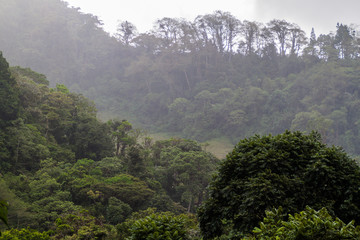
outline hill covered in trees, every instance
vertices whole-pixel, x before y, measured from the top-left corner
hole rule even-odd
[[[192,214],[205,198],[206,188],[216,167],[218,161],[213,155],[202,150],[201,146],[195,141],[174,138],[155,142],[138,129],[134,129],[128,121],[111,120],[105,123],[96,119],[96,109],[93,102],[79,94],[70,92],[65,85],[58,84],[55,88],[50,88],[46,77],[27,68],[15,67],[10,68],[4,57],[0,53],[0,101],[2,102],[0,110],[0,219],[8,224],[13,230],[4,232],[4,239],[17,236],[21,239],[44,239],[39,234],[50,235],[55,239],[63,239],[67,236],[76,239],[122,239],[118,235],[130,227],[120,225],[127,219],[137,219],[131,215],[142,211],[143,217],[154,214],[160,218],[180,216],[181,222],[185,219],[196,231],[196,221]],[[160,212],[172,211],[163,216]],[[0,224],[0,231],[5,226]]]
[[[317,36],[314,30],[308,38],[297,24],[275,19],[267,23],[262,23],[237,19],[229,13],[218,11],[197,17],[192,21],[182,19],[162,18],[155,22],[152,30],[146,33],[138,33],[134,25],[126,21],[122,22],[115,37],[109,36],[101,27],[101,21],[95,16],[81,13],[78,9],[69,8],[65,2],[58,0],[15,0],[3,4],[0,10],[2,22],[9,22],[0,27],[3,36],[0,40],[0,47],[13,65],[28,66],[37,71],[46,74],[51,84],[59,83],[67,85],[72,90],[80,92],[94,100],[103,118],[117,117],[121,119],[129,119],[136,125],[157,132],[167,132],[175,135],[203,141],[225,135],[235,143],[240,138],[258,133],[280,133],[287,129],[306,131],[315,129],[321,133],[326,143],[340,145],[353,154],[360,154],[358,121],[359,117],[359,40],[355,26],[334,23],[334,32]]]
[[[120,23],[117,36],[109,36],[101,27],[101,21],[95,16],[84,14],[60,0],[14,0],[3,2],[0,7],[1,33],[0,48],[13,67],[0,55],[0,214],[2,238],[12,237],[40,239],[135,239],[195,239],[219,237],[223,239],[238,239],[247,235],[251,239],[297,236],[318,237],[319,229],[326,230],[320,233],[337,238],[355,239],[360,231],[357,222],[343,223],[338,217],[345,221],[358,220],[358,207],[359,166],[340,149],[325,144],[341,145],[352,155],[360,155],[359,114],[360,44],[355,25],[334,24],[334,32],[317,36],[314,30],[307,39],[304,31],[294,23],[275,19],[265,24],[237,19],[229,13],[219,11],[199,16],[192,21],[182,19],[162,18],[155,22],[152,31],[138,34],[134,25],[126,21]],[[155,141],[131,124],[156,131],[203,141],[224,135],[233,141],[258,133],[263,135],[283,133],[285,129],[305,131],[317,130],[321,135],[286,132],[282,135],[261,137],[257,135],[239,142],[217,170],[219,160],[204,150],[196,141],[177,138]],[[199,215],[201,232],[194,214],[201,204]],[[296,227],[300,222],[307,230],[302,232]],[[97,119],[97,108],[106,122]],[[6,223],[13,229],[8,231],[2,222]],[[265,220],[256,228],[263,216]]]
[[[309,135],[288,131],[276,136],[256,136],[239,142],[225,160],[220,162],[213,155],[203,150],[196,141],[174,138],[155,142],[139,129],[134,129],[128,121],[110,120],[105,123],[97,120],[94,103],[79,94],[70,92],[65,85],[58,84],[50,89],[46,77],[27,68],[11,67],[0,53],[0,127],[0,239],[133,239],[137,240],[150,239],[259,239],[270,237],[296,239],[300,236],[342,239],[357,239],[360,229],[353,220],[359,221],[359,207],[360,167],[341,148],[329,147],[322,143],[320,135],[314,132]],[[264,217],[259,228],[255,225]],[[197,210],[198,220],[194,214]]]

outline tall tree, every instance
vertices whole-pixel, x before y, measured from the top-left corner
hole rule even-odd
[[[164,41],[165,48],[166,47],[172,46],[178,43],[178,39],[180,34],[180,20],[174,18],[170,18],[166,17],[156,21],[156,23],[155,27],[156,31]]]
[[[325,61],[335,60],[339,58],[339,54],[338,51],[335,46],[334,41],[334,35],[330,33],[331,34],[324,35],[326,34],[321,34],[317,39],[317,44],[319,47],[319,58]]]
[[[336,27],[337,29],[336,34],[334,40],[334,44],[337,49],[339,53],[339,57],[343,59],[347,59],[351,58],[354,51],[353,50],[353,42],[354,34],[347,25],[340,24],[338,23]]]
[[[287,43],[286,45],[290,32],[291,24],[284,20],[280,20],[274,19],[275,20],[271,20],[267,25],[276,36],[279,43],[279,53],[281,56],[285,56],[287,48]]]
[[[298,55],[300,51],[307,43],[305,33],[297,24],[291,24],[289,31],[290,33],[290,55]]]
[[[307,48],[306,53],[312,56],[316,56],[318,51],[317,47],[316,49],[317,44],[317,40],[314,28],[312,28],[310,36],[309,43]]]
[[[286,132],[276,136],[261,136],[257,135],[248,139],[241,140],[234,149],[220,165],[219,172],[210,185],[210,197],[201,207],[199,212],[200,226],[205,239],[211,239],[231,230],[241,233],[245,233],[255,227],[265,214],[265,209],[282,206],[286,213],[293,213],[303,210],[307,205],[317,209],[325,206],[343,221],[359,220],[360,207],[359,203],[360,195],[357,190],[360,186],[360,167],[339,148],[327,146],[321,143],[320,135],[314,132],[308,135],[304,135],[299,132]]]
[[[0,200],[0,219],[4,224],[8,226],[7,211],[8,213],[8,203],[5,201],[4,200]],[[1,232],[0,234],[1,236]]]
[[[0,52],[0,103],[1,101],[0,108],[0,126],[4,126],[5,121],[13,120],[18,117],[19,109],[19,100],[18,91],[16,87],[16,81],[11,75],[9,68],[9,64],[3,56],[2,52]]]
[[[205,41],[211,40],[211,42],[218,50],[221,53],[227,52],[232,53],[234,44],[235,43],[235,39],[238,33],[240,21],[228,12],[223,12],[218,10],[211,14],[207,14],[203,16],[198,16],[197,21],[202,30],[202,34]]]
[[[116,149],[115,154],[117,156],[124,156],[126,147],[130,145],[135,143],[135,139],[131,136],[130,137],[130,132],[132,129],[132,124],[125,120],[120,121],[118,120],[111,120],[107,122],[111,130],[112,138],[113,141]]]
[[[241,44],[244,48],[243,52],[244,50],[245,55],[252,55],[256,51],[259,44],[260,38],[261,29],[262,27],[260,23],[248,21],[246,19],[241,25],[240,31],[242,36],[244,40]]]
[[[117,34],[116,34],[118,39],[127,46],[129,46],[132,42],[132,41],[137,35],[137,29],[135,25],[127,21],[122,21],[124,22],[120,22],[117,27]]]

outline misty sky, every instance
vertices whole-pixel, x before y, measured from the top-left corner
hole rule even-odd
[[[72,0],[66,0],[71,6],[80,7],[82,12],[87,13],[91,13],[97,16],[103,21],[105,30],[109,32],[115,32],[118,21],[122,21],[126,20],[136,25],[140,33],[145,32],[151,29],[155,20],[165,17],[184,18],[192,21],[196,16],[214,12],[216,10],[228,11],[240,20],[250,20],[265,23],[273,19],[284,19],[289,22],[298,24],[304,30],[309,33],[314,26],[316,34],[324,33],[327,34],[331,31],[335,31],[336,22],[347,24],[355,23],[360,24],[360,0],[344,0],[340,1],[330,0],[228,0],[158,0]]]

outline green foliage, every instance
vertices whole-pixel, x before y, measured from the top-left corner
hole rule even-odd
[[[186,236],[186,231],[184,225],[184,219],[181,217],[175,217],[165,213],[161,215],[157,214],[153,214],[143,219],[139,219],[139,220],[135,222],[130,231],[131,233],[131,239],[137,240],[144,239],[153,240],[157,239],[161,240],[170,239],[178,240],[183,239],[188,239]]]
[[[156,168],[154,173],[157,180],[160,182],[167,193],[175,202],[178,202],[190,212],[194,212],[197,205],[200,205],[204,196],[204,191],[210,181],[212,173],[215,171],[217,160],[213,155],[201,150],[201,146],[197,143],[193,141],[182,139],[174,139],[157,141],[154,146],[154,153]]]
[[[34,229],[28,228],[24,228],[22,229],[11,229],[3,232],[1,236],[0,237],[1,240],[34,240],[32,239],[41,240],[49,240],[51,239],[48,232],[40,232]]]
[[[67,162],[74,162],[74,158],[82,158],[87,157],[96,160],[100,160],[105,157],[111,157],[115,151],[111,141],[111,134],[107,124],[101,123],[96,117],[96,110],[93,103],[79,94],[70,93],[66,86],[58,84],[56,89],[49,89],[47,85],[47,81],[44,75],[36,73],[29,69],[25,69],[18,67],[11,68],[12,77],[5,59],[2,59],[5,61],[3,75],[8,77],[7,83],[11,85],[19,94],[20,92],[18,101],[13,101],[14,104],[20,104],[16,114],[17,119],[13,118],[3,120],[8,120],[1,130],[0,135],[1,162],[0,166],[3,170],[15,172],[19,170],[35,171],[39,169],[40,161],[50,157],[56,160]],[[12,90],[8,89],[6,94],[10,94]],[[16,109],[13,105],[10,109]],[[11,99],[8,95],[6,98]]]
[[[216,163],[216,157],[201,150],[201,145],[194,141],[182,139],[173,139],[152,143],[151,138],[143,136],[143,132],[137,129],[132,129],[132,125],[127,121],[110,121],[107,125],[96,119],[96,110],[93,103],[81,95],[70,92],[65,85],[59,84],[51,90],[45,76],[29,70],[14,66],[11,70],[17,85],[15,85],[20,94],[18,118],[5,121],[6,125],[0,132],[0,171],[7,174],[1,176],[0,187],[0,195],[12,202],[8,210],[4,205],[1,209],[1,218],[11,226],[26,227],[43,231],[54,230],[55,238],[80,239],[108,238],[112,240],[116,237],[111,225],[103,225],[102,220],[114,225],[124,222],[133,211],[156,206],[163,211],[172,211],[178,214],[188,210],[193,212],[202,201],[205,190]],[[185,222],[193,224],[189,233],[195,236],[199,235],[194,218],[190,222],[181,218]],[[58,218],[62,219],[55,228],[54,223]],[[81,213],[84,209],[90,211],[86,216]],[[4,217],[6,208],[9,212],[7,218]],[[36,234],[32,229],[27,235]]]
[[[51,176],[46,172],[39,171],[35,175],[34,179],[29,183],[30,192],[28,193],[31,203],[29,210],[34,214],[32,217],[32,222],[27,224],[35,228],[40,229],[47,230],[53,223],[57,219],[59,215],[63,214],[67,214],[71,213],[75,211],[79,211],[83,208],[74,204],[72,200],[71,193],[63,189],[57,179]]]
[[[1,201],[1,215],[3,216],[5,215],[7,220],[7,224],[10,226],[25,227],[30,220],[31,222],[32,216],[29,210],[29,204],[26,203],[26,200],[17,195],[13,188],[16,183],[8,176],[0,178],[0,193],[1,199],[6,199],[5,201]],[[22,189],[22,197],[27,196],[27,189]],[[8,187],[11,186],[12,188]]]
[[[105,239],[109,233],[109,229],[98,219],[83,211],[75,214],[71,214],[65,215],[57,219],[55,223],[54,238],[57,239],[100,239]]]
[[[132,217],[122,224],[118,226],[119,231],[126,229],[121,235],[126,239],[135,239],[133,240],[142,239],[183,239],[198,239],[196,235],[196,220],[189,215],[175,215],[169,212],[155,213],[153,208],[148,210],[133,214]]]
[[[141,146],[139,145],[134,145],[130,147],[129,146],[127,153],[126,162],[127,160],[127,172],[132,175],[140,178],[146,176],[146,172],[145,157],[142,150],[143,150]]]
[[[4,201],[1,200],[0,203],[0,219],[4,224],[8,226],[8,217],[7,219],[8,211],[8,203]]]
[[[166,131],[174,135],[204,141],[224,135],[233,141],[248,136],[267,133],[278,134],[287,129],[315,130],[301,123],[301,119],[308,119],[328,144],[342,145],[350,154],[359,154],[358,108],[359,38],[355,33],[357,27],[338,23],[332,33],[316,36],[314,29],[308,41],[303,30],[294,23],[276,19],[263,23],[237,19],[229,13],[220,11],[198,16],[192,21],[164,17],[154,23],[154,29],[147,33],[137,33],[133,24],[127,21],[120,22],[116,37],[112,37],[101,28],[101,23],[96,16],[81,13],[79,9],[69,7],[65,1],[32,0],[31,4],[25,0],[15,0],[2,4],[0,21],[12,24],[3,24],[0,29],[6,37],[0,40],[0,45],[13,65],[29,66],[42,72],[59,84],[66,84],[70,90],[80,92],[94,100],[103,116],[122,119],[131,119],[133,124],[156,131]],[[46,129],[56,136],[57,140],[69,137],[73,129],[63,121],[55,121],[60,112],[47,109],[44,114],[50,122]],[[35,74],[25,69],[13,69],[14,75],[24,75],[35,83],[47,84],[42,74]],[[25,95],[19,94],[21,100],[29,99],[29,105],[41,96],[28,81],[21,82],[28,87]],[[86,140],[82,139],[77,142],[80,156],[93,157],[94,153],[85,154]],[[120,155],[121,149],[129,139],[121,139],[122,143],[116,146],[115,154]],[[38,113],[36,108],[28,109],[27,114],[34,117]],[[341,111],[342,118],[334,116],[333,111]],[[58,92],[67,93],[66,89],[59,87]],[[99,161],[104,155],[95,154]],[[88,125],[84,131],[92,129]]]
[[[116,157],[106,157],[108,158],[104,158],[101,160],[96,162],[95,164],[97,168],[99,168],[101,172],[104,177],[111,177],[122,172],[123,168],[123,165],[120,159]]]
[[[11,67],[11,69],[10,69],[13,76],[18,79],[21,78],[29,78],[26,80],[32,80],[34,83],[48,86],[49,84],[49,82],[44,74],[41,74],[34,71],[29,68],[22,68],[18,66],[14,66],[16,67]]]
[[[77,159],[84,158],[88,158],[96,160],[100,160],[103,158],[112,156],[114,151],[113,150],[114,148],[112,144],[111,139],[109,135],[109,131],[108,126],[104,123],[99,122],[96,118],[86,118],[84,119],[79,119],[76,124],[72,125],[72,133],[70,136],[70,142],[72,145],[73,150]]]
[[[108,178],[104,181],[107,183],[113,184],[117,183],[121,183],[130,184],[134,182],[135,178],[130,175],[124,174],[120,174],[122,175],[113,176],[115,177]]]
[[[106,204],[110,197],[114,197],[131,206],[131,208],[136,209],[145,203],[154,193],[154,191],[150,189],[146,183],[138,178],[124,173],[121,173],[103,178],[94,170],[99,170],[97,166],[99,163],[88,159],[80,159],[75,165],[68,169],[66,169],[66,173],[63,175],[66,185],[72,196],[72,199],[75,203],[85,205],[92,209],[92,212],[95,216],[104,214],[106,208]]]
[[[0,109],[0,127],[4,127],[6,121],[13,120],[17,118],[19,111],[19,97],[17,89],[15,87],[16,82],[14,78],[10,74],[9,68],[9,64],[3,56],[2,52],[0,52],[0,100],[1,104]]]
[[[359,208],[357,200],[360,196],[356,189],[360,186],[360,167],[340,149],[335,147],[328,147],[321,143],[320,135],[314,132],[308,135],[297,132],[286,132],[276,136],[256,136],[242,140],[236,145],[234,149],[220,165],[219,172],[210,185],[210,196],[201,207],[199,211],[200,225],[205,239],[210,239],[232,229],[241,233],[245,233],[254,227],[262,218],[266,209],[282,206],[286,213],[293,213],[303,210],[306,205],[318,209],[325,206],[338,217],[346,221],[359,220]]]
[[[56,91],[59,92],[66,94],[69,94],[70,93],[67,87],[63,84],[56,84]]]
[[[116,226],[117,231],[119,238],[120,239],[124,239],[128,238],[131,234],[130,230],[132,225],[138,220],[146,217],[156,212],[156,209],[154,208],[147,208],[146,210],[142,210],[135,212],[134,212],[123,222],[117,225]]]
[[[50,156],[50,152],[46,145],[47,145],[46,139],[35,125],[29,124],[25,124],[23,119],[16,119],[6,130],[7,135],[8,133],[7,142],[8,148],[11,149],[10,151],[12,158],[6,160],[11,162],[13,166],[13,170],[18,169],[35,170],[39,168],[40,161],[45,159]]]
[[[338,218],[333,218],[324,207],[318,211],[317,211],[307,206],[305,210],[288,216],[287,220],[284,220],[281,208],[266,212],[266,216],[262,222],[253,230],[254,236],[245,239],[277,239],[281,240],[309,239],[321,239],[325,240],[340,239],[358,239],[360,234],[360,226],[354,227],[354,220],[346,224]]]
[[[106,210],[106,218],[109,222],[111,224],[115,225],[124,221],[130,214],[132,210],[130,206],[129,205],[114,197],[110,197],[108,201],[108,206]]]
[[[124,182],[120,181],[115,183],[111,185],[108,189],[112,191],[113,193],[112,195],[116,197],[124,202],[129,204],[132,208],[138,208],[145,202],[153,196],[154,192],[153,190],[149,189],[146,183],[136,178],[132,177],[132,182]]]

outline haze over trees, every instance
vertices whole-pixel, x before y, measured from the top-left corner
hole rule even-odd
[[[359,110],[360,63],[360,42],[355,25],[334,24],[334,32],[317,36],[314,29],[308,37],[297,24],[278,19],[263,23],[238,19],[227,12],[218,11],[198,16],[192,21],[173,18],[159,18],[150,32],[139,33],[133,24],[125,20],[119,23],[117,35],[111,36],[104,32],[98,17],[82,13],[60,0],[13,0],[2,3],[0,9],[0,51],[0,93],[0,224],[3,238],[11,236],[45,239],[167,239],[212,239],[228,239],[272,237],[287,237],[294,233],[312,237],[325,225],[330,237],[351,237],[358,234],[358,193],[359,167],[341,148],[329,147],[333,144],[341,146],[354,157],[360,154]],[[222,162],[194,140],[204,141],[224,136],[235,143],[242,139]],[[177,138],[155,141],[138,126],[156,132],[162,132],[191,139]],[[294,226],[300,222],[305,226],[311,225],[309,218],[318,219],[313,231],[297,232]],[[104,121],[97,119],[98,109]],[[199,228],[195,214],[198,210]]]
[[[0,54],[1,91],[3,101],[0,117],[1,128],[0,133],[0,220],[12,229],[4,232],[3,238],[16,237],[23,239],[50,239],[63,239],[69,237],[76,239],[116,239],[120,232],[115,226],[123,223],[126,219],[140,210],[149,209],[143,213],[142,217],[153,216],[171,224],[175,231],[179,230],[179,237],[187,235],[191,229],[198,233],[197,224],[193,214],[205,198],[206,188],[219,160],[211,154],[202,150],[201,145],[194,141],[177,138],[158,141],[154,141],[139,129],[134,129],[128,121],[113,120],[106,122],[99,121],[96,117],[96,109],[93,102],[79,94],[70,92],[65,85],[57,84],[55,88],[50,88],[46,77],[27,68],[15,67],[10,68],[4,57]]]
[[[125,20],[119,23],[117,35],[112,37],[101,28],[101,23],[96,16],[80,13],[78,9],[68,8],[66,2],[37,0],[32,3],[22,0],[16,0],[2,4],[1,17],[6,23],[0,29],[12,42],[0,38],[0,47],[12,63],[25,66],[46,74],[51,83],[65,84],[69,89],[80,92],[94,100],[103,118],[129,119],[134,124],[155,132],[166,132],[179,136],[204,141],[214,138],[226,136],[234,143],[240,138],[258,133],[280,133],[287,129],[306,131],[318,130],[326,143],[340,145],[353,154],[360,154],[359,136],[357,128],[358,75],[359,41],[355,25],[334,24],[334,32],[317,36],[315,28],[309,36],[295,23],[277,19],[264,23],[238,19],[229,13],[220,11],[198,16],[193,21],[173,18],[159,18],[150,32],[139,33],[133,24]],[[27,6],[26,14],[21,11]]]

